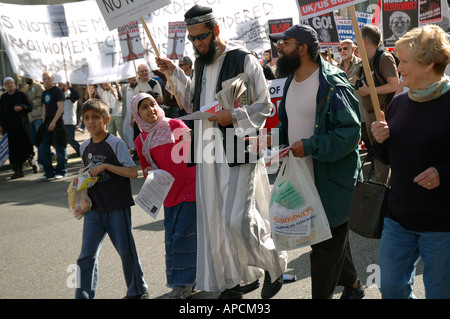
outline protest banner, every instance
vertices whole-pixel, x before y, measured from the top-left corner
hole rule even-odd
[[[65,82],[67,73],[68,80],[73,84],[94,84],[119,81],[135,76],[135,69],[132,62],[149,65],[151,69],[156,69],[155,54],[152,45],[145,35],[145,30],[140,26],[141,41],[144,49],[144,58],[130,61],[124,61],[117,29],[110,31],[95,0],[63,4],[69,37],[54,37],[51,29],[56,20],[52,22],[49,16],[50,5],[21,5],[0,3],[0,35],[13,72],[23,77],[28,77],[42,82],[42,73],[46,70],[52,71],[56,82]],[[295,1],[291,1],[280,6],[274,4],[273,0],[249,0],[244,2],[239,0],[195,0],[196,4],[211,7],[220,26],[220,35],[222,39],[239,41],[252,50],[259,52],[269,48],[270,41],[265,35],[268,20],[291,16],[294,21],[298,21],[298,9]],[[158,50],[161,54],[166,55],[168,50],[168,21],[184,21],[184,13],[194,4],[192,0],[172,0],[169,5],[150,13],[143,13]],[[193,45],[188,41],[185,45],[184,55],[194,59]],[[64,26],[61,21],[56,27]],[[65,59],[61,56],[64,51]],[[120,26],[128,24],[130,20]],[[118,4],[118,0],[113,1]]]
[[[406,33],[419,25],[418,4],[418,0],[383,0],[383,4],[382,8],[383,12],[383,40],[384,46],[390,48],[394,47],[397,40]]]
[[[53,71],[55,82],[64,82],[68,80],[73,84],[85,84],[109,82],[125,79],[135,75],[132,65],[121,60],[120,47],[117,31],[109,31],[103,19],[95,2],[85,2],[64,4],[66,24],[69,36],[57,37],[53,28],[53,24],[57,24],[58,29],[62,24],[57,20],[50,17],[50,6],[42,5],[13,5],[0,3],[0,32],[5,49],[14,72],[22,77],[29,77],[38,81],[42,81],[42,75],[45,70]],[[65,58],[61,56],[64,51]]]

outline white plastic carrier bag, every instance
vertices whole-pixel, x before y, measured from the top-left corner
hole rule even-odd
[[[330,227],[320,198],[304,158],[295,158],[290,150],[289,154],[284,158],[273,187],[270,200],[270,206],[269,215],[270,219],[272,236],[277,250],[291,250],[315,244],[328,239],[332,237]]]

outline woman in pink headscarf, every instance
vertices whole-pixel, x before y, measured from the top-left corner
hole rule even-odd
[[[166,249],[166,270],[167,286],[173,289],[168,298],[184,299],[192,294],[196,276],[197,234],[196,220],[195,167],[187,167],[186,158],[189,153],[189,142],[185,141],[183,137],[188,135],[188,129],[182,120],[166,118],[163,110],[151,95],[141,92],[132,98],[131,105],[132,114],[142,133],[135,140],[136,149],[145,178],[150,170],[161,169],[170,173],[175,180],[164,202],[165,245]]]

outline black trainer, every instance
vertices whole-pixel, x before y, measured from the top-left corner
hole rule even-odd
[[[126,296],[122,299],[148,299],[149,295],[148,297],[148,292],[146,292],[140,295],[130,296]]]
[[[243,299],[243,291],[241,286],[239,285],[238,285],[234,287],[233,288],[224,290],[219,296],[218,299]]]
[[[266,271],[265,270],[265,274],[264,283],[261,292],[261,298],[264,299],[269,299],[276,295],[279,291],[281,288],[283,284],[283,275],[282,275],[276,279],[272,284],[271,279],[271,278],[268,272]]]
[[[258,278],[257,280],[249,284],[242,286],[243,294],[246,294],[251,292],[259,288],[260,287],[260,283]]]
[[[365,292],[364,288],[361,283],[359,279],[358,282],[358,286],[355,288],[351,287],[349,288],[345,287],[343,292],[340,298],[341,299],[361,299],[365,296]]]

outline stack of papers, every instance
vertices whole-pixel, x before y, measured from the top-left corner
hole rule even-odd
[[[226,81],[222,82],[222,90],[216,94],[217,100],[213,102],[206,105],[200,107],[200,111],[180,117],[180,119],[185,120],[198,120],[207,119],[213,116],[214,114],[223,109],[228,110],[239,107],[243,105],[240,98],[244,93],[247,89],[246,83],[248,82],[248,74],[242,73],[237,76]]]
[[[215,95],[220,105],[225,109],[229,110],[238,107],[242,106],[242,103],[240,103],[240,98],[243,93],[247,90],[246,84],[248,81],[248,75],[245,73],[241,73],[241,74],[222,83],[222,90]]]

